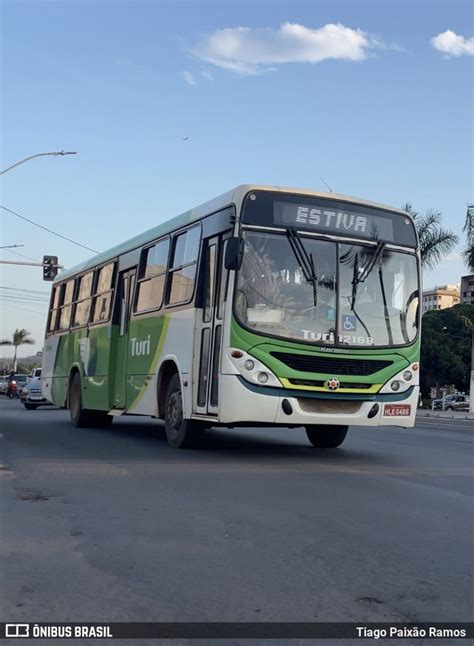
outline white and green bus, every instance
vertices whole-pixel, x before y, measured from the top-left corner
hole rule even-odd
[[[413,426],[419,394],[420,264],[416,229],[409,215],[395,208],[337,194],[253,185],[243,185],[149,230],[59,275],[53,286],[44,347],[43,380],[45,395],[56,405],[69,408],[72,422],[77,426],[106,426],[118,415],[145,415],[164,420],[167,438],[173,448],[197,443],[207,427],[267,426],[304,427],[310,442],[316,447],[337,447],[344,441],[349,426]]]

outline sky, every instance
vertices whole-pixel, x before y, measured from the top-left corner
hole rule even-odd
[[[328,2],[157,2],[111,1],[51,2],[2,1],[2,112],[1,147],[2,169],[33,153],[62,150],[77,151],[75,156],[36,158],[3,176],[1,205],[99,252],[241,183],[259,183],[326,190],[321,177],[337,192],[398,206],[410,201],[419,212],[432,208],[443,212],[443,223],[461,236],[467,203],[473,201],[473,79],[474,45],[473,6],[469,0],[420,0]],[[15,328],[28,328],[37,343],[20,351],[21,356],[42,349],[49,283],[43,282],[41,268],[0,265],[0,306],[0,337],[9,337]],[[3,210],[0,214],[0,245],[22,244],[15,252],[40,260],[44,254],[56,255],[67,268],[93,255],[87,250],[52,235]],[[424,277],[424,287],[457,282],[466,272],[460,257],[460,248]],[[0,260],[29,260],[1,249]]]

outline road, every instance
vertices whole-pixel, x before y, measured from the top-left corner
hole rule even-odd
[[[111,429],[73,429],[64,410],[45,408],[27,412],[19,402],[0,397],[2,550],[0,564],[2,586],[1,615],[13,621],[414,621],[467,621],[473,617],[473,421],[420,419],[413,430],[352,428],[344,446],[333,451],[310,448],[302,429],[212,430],[203,449],[191,451],[169,449],[158,421],[131,417],[115,420]]]

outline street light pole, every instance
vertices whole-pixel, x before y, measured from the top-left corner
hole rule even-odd
[[[47,156],[58,156],[73,155],[77,154],[76,152],[66,151],[57,151],[51,152],[38,153],[27,157],[4,169],[4,170],[0,171],[0,175],[4,174],[16,167],[30,160],[38,157]]]

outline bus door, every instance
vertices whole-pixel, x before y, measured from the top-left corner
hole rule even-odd
[[[204,266],[204,293],[202,301],[203,305],[202,313],[198,310],[196,323],[194,374],[195,375],[193,393],[196,413],[209,415],[218,415],[219,378],[223,325],[223,319],[225,292],[227,287],[227,271],[224,266],[224,253],[229,233],[224,236],[215,236],[203,242]]]
[[[113,407],[117,409],[126,409],[127,368],[129,349],[129,332],[130,320],[136,275],[136,268],[132,268],[120,273],[118,283],[118,323],[117,342],[115,350],[115,371],[111,374],[114,381],[113,395]]]

